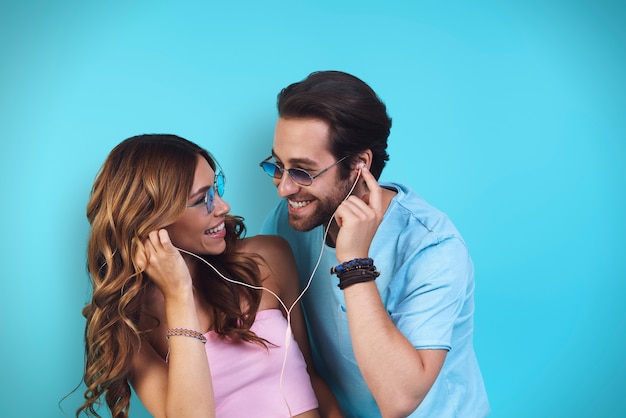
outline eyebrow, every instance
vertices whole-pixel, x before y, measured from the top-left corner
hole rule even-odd
[[[196,191],[191,193],[188,197],[189,200],[193,200],[205,194],[209,188],[213,187],[215,183],[212,183],[213,184],[203,186],[199,189]],[[214,178],[214,182],[215,182],[215,176]]]
[[[308,158],[293,158],[287,161],[292,164],[301,164],[311,166],[317,166],[320,164],[319,163]],[[277,155],[272,148],[272,155],[276,160],[281,162],[284,163]]]
[[[204,187],[193,193],[188,196],[188,200],[194,200],[204,195],[209,188],[209,187],[204,186],[206,187]]]

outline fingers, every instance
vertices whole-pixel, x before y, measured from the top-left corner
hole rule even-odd
[[[383,200],[383,192],[376,179],[366,168],[361,168],[361,175],[367,186],[370,194],[360,197],[353,195],[349,197],[339,205],[335,215],[336,222],[340,228],[338,234],[336,242],[336,256],[340,262],[359,257],[366,257],[369,251],[369,246],[384,215]]]
[[[142,246],[138,247],[135,256],[135,262],[140,269],[145,270],[150,263],[150,261],[155,259],[160,252],[171,253],[177,251],[171,242],[168,232],[164,229],[151,231]]]
[[[337,259],[341,262],[351,259],[361,257],[367,257],[370,245],[379,223],[377,213],[362,200],[355,196],[351,196],[341,204],[337,210],[336,215],[336,220],[339,227],[339,230],[336,242],[336,253]]]
[[[158,239],[160,243],[162,248],[167,249],[169,249],[174,246],[172,246],[170,238],[168,233],[166,229],[161,229],[157,231],[158,237]]]
[[[341,228],[348,226],[358,227],[367,224],[378,224],[378,216],[375,210],[362,200],[355,196],[351,196],[343,202],[338,208],[335,216],[338,226]]]
[[[351,195],[339,206],[343,209],[344,214],[348,214],[344,211],[348,210],[351,215],[359,219],[364,220],[370,217],[375,213],[374,211],[367,202],[357,196]]]
[[[367,168],[366,166],[361,169],[361,175],[366,184],[368,189],[370,193],[365,199],[370,207],[382,218],[383,213],[382,190],[375,178]]]
[[[367,186],[369,193],[360,197],[352,195],[342,202],[338,208],[336,218],[339,226],[341,227],[345,221],[347,217],[354,217],[354,221],[369,221],[373,220],[372,213],[380,220],[384,214],[383,203],[383,194],[382,189],[375,178],[365,166],[361,168],[360,174]]]
[[[147,267],[148,261],[146,254],[146,248],[140,244],[139,245],[135,254],[135,263],[138,269],[143,271]]]
[[[142,271],[146,273],[152,282],[156,284],[166,297],[177,294],[180,291],[186,291],[190,289],[191,277],[188,267],[180,252],[173,244],[168,233],[165,229],[155,230],[150,232],[140,248],[138,248],[136,256],[136,264]]]
[[[148,234],[148,238],[146,240],[146,244],[150,246],[154,250],[162,250],[164,247],[164,242],[169,242],[169,236],[166,230],[162,229],[158,230],[152,231]]]
[[[164,251],[167,253],[175,253],[176,249],[172,243],[167,230],[163,229],[152,231],[150,232],[146,241],[147,245],[151,249],[153,253]]]

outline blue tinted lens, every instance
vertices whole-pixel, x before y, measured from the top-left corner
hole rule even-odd
[[[306,170],[295,168],[293,168],[288,170],[288,172],[290,176],[294,181],[295,182],[301,185],[308,185],[312,184],[312,177]]]
[[[225,179],[225,178],[222,172],[220,172],[216,175],[215,182],[215,186],[217,190],[217,194],[221,197],[224,195]]]
[[[268,162],[262,162],[261,165],[264,171],[269,175],[275,178],[280,179],[282,176],[282,171],[274,163]]]
[[[214,210],[215,206],[215,192],[217,191],[218,195],[221,197],[224,193],[225,179],[223,174],[224,173],[220,172],[215,175],[214,185],[209,188],[206,193],[206,205],[209,214]]]
[[[305,170],[297,168],[293,168],[286,170],[278,166],[274,163],[265,161],[261,163],[261,166],[266,173],[272,177],[276,179],[281,179],[284,171],[287,171],[292,180],[298,184],[307,186],[312,184],[313,177]]]
[[[208,212],[209,213],[210,213],[214,210],[215,204],[215,189],[212,185],[207,191],[206,194],[206,204]]]

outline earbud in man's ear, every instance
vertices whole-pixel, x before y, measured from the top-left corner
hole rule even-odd
[[[365,162],[361,162],[357,164],[357,169],[361,169],[366,168],[366,164]]]

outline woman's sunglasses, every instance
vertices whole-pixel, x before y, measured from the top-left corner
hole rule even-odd
[[[217,191],[218,196],[222,197],[224,193],[225,179],[224,175],[221,171],[216,174],[213,186],[209,187],[206,192],[205,196],[199,202],[187,207],[189,208],[196,207],[200,205],[205,204],[209,214],[214,210],[215,206],[215,192]]]

